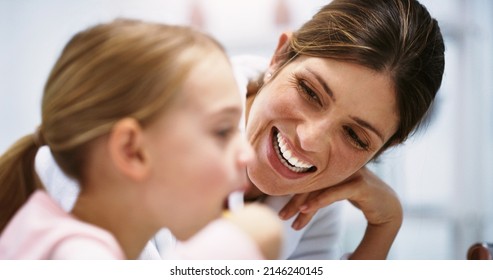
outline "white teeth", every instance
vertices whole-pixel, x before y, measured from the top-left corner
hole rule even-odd
[[[286,145],[284,142],[281,146],[280,144],[280,149],[283,154],[286,150],[287,150]]]
[[[283,157],[287,159],[289,161],[291,159],[292,153],[290,150],[286,150],[286,151],[282,153]]]
[[[295,172],[299,173],[308,171],[313,166],[293,156],[292,151],[288,149],[287,144],[285,140],[278,131],[275,138],[278,140],[276,142],[274,139],[273,143],[280,160],[286,167]]]

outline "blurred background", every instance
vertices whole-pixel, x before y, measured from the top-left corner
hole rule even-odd
[[[398,192],[405,209],[404,223],[390,253],[389,259],[465,259],[468,247],[479,240],[493,242],[493,7],[493,0],[421,0],[434,17],[438,19],[446,42],[446,68],[443,83],[426,128],[420,131],[403,145],[384,154],[380,161],[370,166]],[[230,55],[253,54],[271,57],[281,31],[294,30],[330,0],[181,0],[94,0],[76,1],[54,0],[0,0],[0,153],[4,152],[18,138],[34,131],[40,121],[40,103],[43,87],[50,70],[65,44],[73,34],[91,25],[118,17],[135,18],[169,23],[194,25],[216,36],[225,46]],[[348,204],[345,208],[345,228],[341,250],[347,252],[352,251],[361,239],[366,224],[363,215]]]

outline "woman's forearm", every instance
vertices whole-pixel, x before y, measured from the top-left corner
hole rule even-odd
[[[363,238],[361,242],[355,251],[351,255],[348,259],[361,260],[381,260],[386,259],[391,247],[400,228],[402,221],[395,221],[397,222],[375,225],[368,224],[368,225]]]

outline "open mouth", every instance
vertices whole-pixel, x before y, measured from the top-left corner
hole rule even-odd
[[[290,170],[296,173],[303,173],[312,172],[316,171],[316,167],[296,157],[293,153],[289,148],[287,142],[277,129],[274,129],[273,132],[272,141],[273,147],[276,152],[278,158],[281,163]]]

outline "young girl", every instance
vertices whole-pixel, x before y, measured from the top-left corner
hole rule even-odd
[[[219,44],[208,36],[184,27],[125,20],[117,20],[108,24],[101,24],[77,34],[66,46],[48,78],[42,102],[42,123],[34,134],[28,135],[16,142],[0,159],[0,259],[136,259],[148,240],[162,227],[168,228],[180,240],[187,240],[207,224],[221,215],[225,199],[232,192],[245,186],[245,165],[253,156],[251,148],[238,132],[238,125],[242,112],[241,101],[228,59]],[[60,168],[69,176],[77,180],[81,191],[71,212],[67,214],[45,191],[34,169],[34,160],[39,147],[47,145]],[[276,257],[265,254],[265,238],[258,244],[257,234],[248,234],[252,226],[246,226],[246,234],[230,224],[223,226],[238,243],[245,244],[240,258]],[[251,213],[271,221],[275,220],[274,215],[262,208],[256,208]],[[268,233],[276,244],[276,229]],[[238,225],[245,224],[238,216]]]

